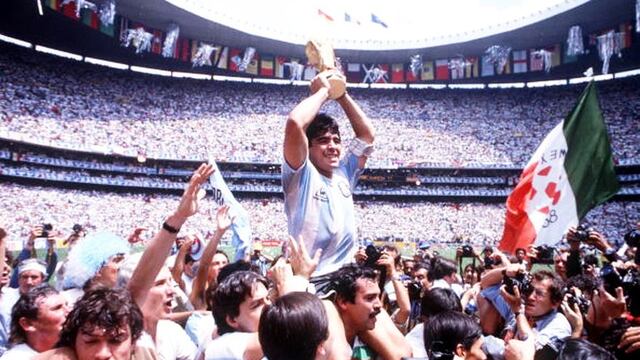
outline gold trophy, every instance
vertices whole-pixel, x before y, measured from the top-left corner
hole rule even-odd
[[[311,40],[306,43],[305,52],[308,59],[308,63],[314,66],[319,71],[319,75],[325,77],[331,86],[329,90],[329,98],[334,99],[340,98],[345,94],[346,88],[346,79],[342,73],[337,69],[334,51],[330,45]]]

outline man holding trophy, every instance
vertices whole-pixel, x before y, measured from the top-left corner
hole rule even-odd
[[[346,79],[336,67],[335,57],[330,46],[311,41],[307,44],[306,51],[309,61],[321,72],[311,81],[310,88],[311,95],[299,103],[290,113],[286,124],[284,144],[284,160],[282,168],[282,180],[285,197],[285,211],[287,215],[289,234],[297,241],[302,239],[310,254],[321,252],[319,263],[311,279],[320,294],[324,291],[331,273],[353,260],[357,248],[355,220],[352,193],[368,157],[373,150],[374,130],[369,119],[346,91]],[[348,118],[356,137],[343,157],[343,146],[337,122],[329,116],[319,111],[327,100],[336,100]]]

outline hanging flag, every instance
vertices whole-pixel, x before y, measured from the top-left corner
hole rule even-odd
[[[347,71],[346,73],[347,81],[353,83],[358,83],[362,81],[363,80],[361,68],[361,64],[359,63],[348,63],[347,66]]]
[[[555,67],[560,65],[561,63],[561,46],[558,44],[551,46],[545,48],[545,50],[549,51],[551,55],[551,67]]]
[[[468,78],[476,78],[478,77],[478,73],[479,63],[478,57],[467,57],[465,60],[467,64],[465,67],[465,77]]]
[[[219,59],[217,63],[217,68],[222,69],[227,69],[228,67],[228,59],[229,49],[228,47],[224,47],[221,52]]]
[[[466,66],[464,59],[457,58],[453,59],[447,64],[449,68],[450,72],[451,79],[460,79],[464,78]]]
[[[212,62],[212,63],[214,66],[218,64],[221,56],[222,50],[222,46],[217,45],[219,46],[214,46],[214,55],[213,53],[214,58]]]
[[[388,28],[388,25],[383,21],[376,15],[372,13],[371,16],[371,20],[372,22],[380,25],[384,27],[384,28]]]
[[[191,40],[190,42],[190,46],[191,52],[189,60],[190,61],[195,58],[199,48],[200,48],[200,42],[196,40]]]
[[[47,6],[52,9],[58,11],[60,8],[60,1],[62,0],[47,0]]]
[[[606,127],[599,107],[595,85],[592,81],[587,86],[577,104],[567,117],[550,132],[535,152],[523,171],[519,182],[508,198],[505,226],[499,248],[512,254],[516,248],[527,248],[530,244],[552,246],[559,242],[570,226],[576,226],[589,210],[609,199],[618,192],[619,186],[615,173],[611,150]]]
[[[435,75],[436,80],[445,80],[449,79],[449,73],[448,60],[446,59],[442,59],[440,60],[436,60],[435,63],[436,72]]]
[[[408,66],[406,70],[404,75],[405,77],[405,81],[408,82],[416,82],[417,80],[417,78],[413,71],[412,71],[410,66]]]
[[[394,83],[402,83],[404,80],[404,68],[403,64],[399,63],[401,64],[392,64],[391,77],[391,82]]]
[[[248,74],[254,75],[258,75],[259,53],[258,55],[257,51],[253,56],[252,59],[247,66],[245,72]]]
[[[237,72],[239,68],[239,66],[242,61],[242,57],[240,56],[241,52],[241,50],[236,48],[230,48],[229,53],[229,57],[228,68],[229,70]]]
[[[535,49],[530,49],[529,53],[530,55],[530,71],[542,71],[544,68],[544,56],[539,52]]]
[[[119,39],[122,43],[126,38],[127,30],[130,28],[129,21],[127,18],[121,16],[120,19],[119,35]]]
[[[157,54],[161,54],[162,52],[163,38],[163,32],[159,30],[153,30],[152,32],[154,36],[153,35],[152,43],[151,52]]]
[[[515,50],[512,52],[513,58],[513,67],[514,73],[526,73],[527,71],[527,51],[525,50]]]
[[[621,41],[620,45],[621,49],[623,49],[631,47],[632,42],[632,38],[633,26],[630,22],[626,22],[621,24],[620,23],[619,30]]]
[[[273,62],[274,60],[272,56],[270,56],[264,55],[260,63],[260,75],[263,76],[273,77],[274,73]]]
[[[83,8],[82,10],[81,8],[80,16],[82,20],[83,24],[84,24],[94,29],[98,29],[99,27],[99,19],[97,13],[92,10],[87,8]]]
[[[332,17],[322,10],[320,9],[318,9],[317,12],[318,15],[322,18],[328,21],[334,21],[333,17]]]
[[[246,211],[235,198],[222,177],[221,173],[215,161],[210,157],[209,163],[214,166],[214,171],[209,180],[211,186],[214,194],[214,198],[219,206],[226,205],[230,206],[229,215],[233,220],[231,225],[232,237],[232,245],[235,249],[235,261],[244,259],[248,252],[252,242],[252,234],[249,216]]]
[[[423,62],[423,64],[421,76],[421,80],[426,81],[434,80],[434,72],[433,61],[429,60]]]
[[[286,57],[281,56],[277,56],[276,58],[275,65],[275,77],[282,78],[284,78],[285,69],[285,65],[284,65],[287,61]]]
[[[564,50],[563,51],[563,64],[572,63],[576,62],[578,58],[578,55],[567,55],[567,46],[565,43],[563,46]]]
[[[316,68],[308,65],[304,67],[303,78],[303,80],[311,80],[316,76],[317,72]]]
[[[492,76],[495,74],[494,70],[494,65],[489,56],[482,56],[481,59],[482,62],[481,67],[481,76],[483,77],[488,76]]]
[[[189,39],[183,38],[179,38],[180,55],[180,59],[185,62],[190,62],[191,60],[190,56],[191,54],[191,43]]]
[[[110,24],[108,24],[101,21],[99,21],[99,29],[102,33],[111,37],[114,37],[115,33],[115,25],[116,21],[114,20],[115,21]],[[118,16],[120,15],[115,15]]]
[[[66,16],[70,18],[78,20],[79,19],[76,13],[76,5],[75,1],[71,1],[67,3],[62,5],[61,4],[62,13]]]

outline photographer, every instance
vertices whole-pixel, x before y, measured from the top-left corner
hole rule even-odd
[[[581,244],[583,244],[594,247],[598,250],[611,262],[616,260],[617,256],[614,249],[599,232],[581,225],[576,228],[572,227],[567,231],[566,238],[570,248],[566,264],[566,276],[570,277],[584,273],[583,272],[583,258],[581,252]]]
[[[565,338],[571,336],[571,326],[566,317],[558,311],[564,297],[564,284],[558,276],[549,271],[542,270],[532,274],[531,282],[529,286],[525,284],[515,285],[509,290],[505,284],[501,288],[501,294],[508,304],[515,317],[516,325],[515,335],[521,340],[526,340],[530,335],[534,337],[536,351],[551,352],[558,352]]]

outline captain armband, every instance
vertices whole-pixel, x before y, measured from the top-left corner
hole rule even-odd
[[[358,157],[364,156],[369,157],[373,153],[374,149],[374,145],[366,142],[356,137],[351,142],[349,146],[351,152]]]

